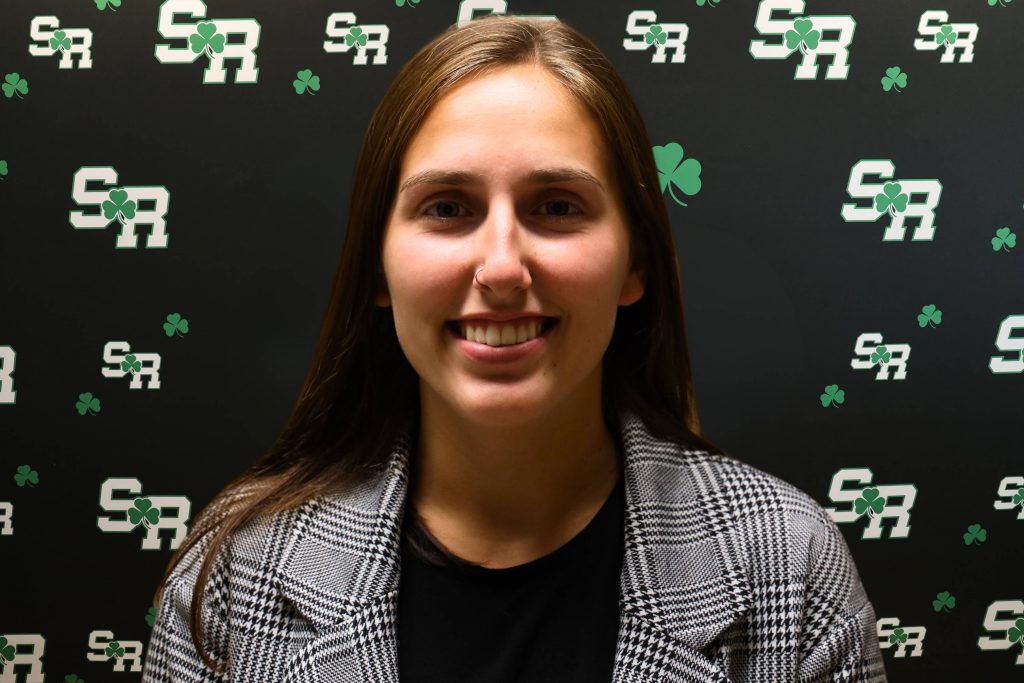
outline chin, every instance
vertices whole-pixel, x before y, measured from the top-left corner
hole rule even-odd
[[[508,430],[527,427],[542,420],[551,413],[549,403],[540,399],[532,400],[512,401],[496,395],[492,401],[466,402],[463,398],[457,411],[467,421],[481,428],[500,429]],[[493,393],[498,394],[502,389],[498,389]]]

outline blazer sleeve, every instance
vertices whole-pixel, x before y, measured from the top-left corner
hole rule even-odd
[[[146,651],[142,675],[142,683],[220,683],[231,680],[226,668],[229,649],[228,598],[230,589],[227,570],[227,548],[222,551],[211,570],[204,592],[202,616],[204,646],[209,657],[221,667],[222,673],[215,673],[200,657],[191,636],[189,624],[192,596],[207,543],[201,542],[189,550],[167,579]]]
[[[820,550],[812,563],[808,579],[803,626],[800,638],[797,682],[802,683],[888,683],[876,629],[876,613],[867,595],[849,548],[840,530],[826,511],[821,509],[823,530],[819,540]]]

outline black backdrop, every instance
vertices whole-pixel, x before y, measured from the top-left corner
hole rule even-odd
[[[1024,266],[1015,235],[1024,227],[1022,0],[875,1],[859,0],[685,0],[615,3],[509,1],[507,13],[559,16],[591,36],[630,82],[656,147],[681,146],[688,162],[670,156],[660,161],[676,180],[665,189],[682,269],[699,407],[707,434],[732,455],[799,485],[830,510],[844,531],[877,612],[879,635],[891,681],[1007,681],[1024,679],[1024,591],[1019,580],[1024,534],[1024,471],[1019,442],[1024,386]],[[290,412],[311,357],[342,240],[356,152],[373,109],[401,64],[473,4],[434,0],[283,3],[263,0],[6,1],[0,9],[0,222],[0,682],[138,680],[152,591],[192,514],[268,446]],[[259,28],[250,63],[222,59]],[[825,53],[845,40],[848,71],[839,78]],[[230,35],[221,54],[217,35],[197,33],[205,18]],[[204,82],[204,66],[225,64],[225,83]],[[118,236],[135,203],[137,242]],[[191,32],[202,51],[193,63],[169,63],[189,50]],[[183,25],[160,35],[161,7]],[[851,172],[873,159],[859,192]],[[164,210],[163,247],[159,229],[145,213]],[[78,46],[91,41],[88,69]]]

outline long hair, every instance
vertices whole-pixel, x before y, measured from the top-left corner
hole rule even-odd
[[[425,45],[400,70],[374,112],[363,139],[356,164],[345,238],[314,356],[293,411],[272,446],[246,470],[226,485],[197,517],[189,534],[170,560],[153,604],[159,605],[166,580],[187,551],[203,539],[205,546],[191,605],[190,632],[200,657],[215,671],[220,671],[203,648],[201,611],[204,588],[220,549],[236,530],[257,517],[296,507],[322,494],[358,483],[373,467],[386,461],[397,434],[419,419],[418,377],[398,344],[391,308],[374,305],[374,294],[383,288],[382,235],[396,194],[402,157],[432,105],[463,80],[506,65],[533,64],[546,69],[589,111],[601,129],[622,194],[630,231],[630,262],[644,273],[645,291],[640,300],[619,310],[610,344],[603,359],[602,410],[606,424],[615,427],[622,409],[635,411],[654,435],[694,448],[722,452],[702,436],[696,407],[682,305],[682,283],[668,216],[646,127],[627,85],[596,44],[564,21],[492,14],[459,26],[453,25]]]

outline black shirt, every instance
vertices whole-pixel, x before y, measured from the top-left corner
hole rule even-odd
[[[555,551],[522,565],[498,569],[450,564],[438,567],[424,562],[409,548],[409,533],[415,533],[420,543],[434,545],[410,525],[403,529],[402,554],[397,622],[397,646],[400,683],[591,683],[611,680],[619,622],[619,586],[623,555],[624,489],[621,471],[617,484],[597,514],[581,532]]]

